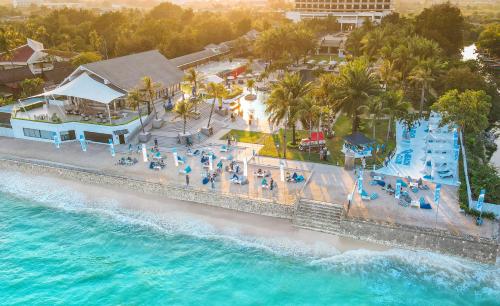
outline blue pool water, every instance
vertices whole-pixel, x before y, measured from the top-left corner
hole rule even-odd
[[[204,227],[188,228],[163,220],[114,209],[112,204],[102,208],[103,203],[84,203],[77,194],[69,196],[68,190],[39,186],[31,181],[13,183],[0,175],[0,241],[0,305],[52,305],[56,304],[103,305],[150,305],[154,304],[199,305],[500,305],[500,269],[431,253],[394,250],[385,252],[357,251],[321,256],[262,245],[256,240],[250,243],[237,237],[203,235]],[[7,191],[17,187],[15,196]]]

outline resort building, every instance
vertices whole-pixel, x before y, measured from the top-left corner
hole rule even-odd
[[[348,35],[344,32],[339,32],[341,33],[329,34],[324,36],[320,38],[317,52],[318,54],[333,55],[337,55],[342,58],[344,55],[345,43],[347,40]]]
[[[111,141],[116,144],[125,144],[137,134],[140,128],[139,112],[127,106],[126,99],[127,93],[132,90],[140,88],[143,76],[149,76],[155,82],[162,85],[156,89],[155,96],[157,103],[180,92],[180,84],[184,74],[161,54],[155,50],[83,65],[79,67],[54,89],[15,104],[11,112],[10,123],[13,137],[43,141],[52,141],[56,138],[63,142],[83,138],[89,141],[104,143]],[[140,112],[143,121],[150,119],[146,112]]]
[[[69,61],[77,53],[47,49],[44,48],[43,44],[31,39],[27,39],[27,43],[10,51],[9,53],[0,53],[0,96],[7,97],[20,93],[20,84],[23,80],[38,77],[43,79],[46,86],[52,86],[58,84],[73,71]]]
[[[204,47],[204,49],[200,51],[188,54],[175,58],[171,59],[171,62],[181,70],[185,70],[212,62],[221,60],[224,57],[228,55],[233,51],[236,40],[232,40],[230,41],[226,41],[219,44],[210,44]],[[240,38],[244,39],[249,42],[253,42],[258,38],[259,32],[253,29],[248,32],[240,37]]]
[[[54,69],[54,62],[68,62],[73,55],[66,52],[45,49],[43,44],[34,40],[28,38],[26,44],[18,47],[10,51],[10,54],[4,53],[0,53],[0,70],[7,70],[27,67],[33,75],[41,74],[44,72],[49,71]]]
[[[303,19],[336,17],[343,30],[347,30],[362,25],[365,20],[370,20],[373,22],[380,22],[382,17],[392,12],[393,0],[295,0],[295,10],[287,13],[287,17],[297,22]]]

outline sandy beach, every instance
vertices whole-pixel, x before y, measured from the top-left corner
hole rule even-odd
[[[207,229],[211,237],[215,235],[253,241],[263,242],[270,247],[276,246],[282,248],[292,247],[307,250],[306,253],[323,254],[323,255],[362,249],[366,250],[381,251],[389,249],[389,247],[365,241],[323,233],[295,227],[290,220],[269,217],[220,208],[201,204],[164,198],[156,195],[149,195],[119,188],[115,186],[96,186],[70,180],[62,179],[51,175],[39,176],[18,172],[14,173],[21,176],[29,175],[33,179],[42,181],[50,186],[61,186],[67,191],[78,193],[79,201],[86,203],[101,203],[106,210],[106,203],[112,203],[113,209],[125,210],[126,212],[139,213],[146,217],[158,220],[165,219],[188,224],[198,224],[197,232]]]

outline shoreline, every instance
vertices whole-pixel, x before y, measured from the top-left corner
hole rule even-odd
[[[285,239],[296,238],[311,245],[317,243],[306,236],[311,235],[325,239],[337,247],[338,251],[348,251],[355,245],[362,249],[374,248],[378,250],[399,249],[414,251],[427,251],[494,265],[497,261],[498,247],[498,240],[479,239],[472,237],[456,236],[446,232],[427,230],[395,224],[396,225],[375,223],[368,220],[359,220],[341,217],[338,221],[338,229],[331,231],[308,227],[300,228],[295,225],[297,212],[295,206],[260,201],[249,198],[239,198],[234,196],[209,193],[200,190],[137,180],[125,177],[110,175],[102,171],[97,172],[90,170],[54,164],[49,162],[20,159],[0,159],[0,168],[14,172],[26,173],[33,177],[50,175],[64,184],[81,184],[86,192],[94,187],[105,188],[104,193],[113,191],[122,194],[126,190],[133,193],[139,203],[161,201],[167,198],[170,203],[182,203],[184,208],[190,205],[191,209],[188,213],[195,214],[213,223],[224,231],[235,232],[235,228],[227,227],[232,223],[238,225],[241,234],[250,236],[258,234],[263,239],[267,239],[271,233]],[[157,212],[161,206],[148,204],[142,206],[143,211]],[[267,227],[262,225],[258,226],[253,225],[257,219],[268,224]],[[220,215],[210,217],[211,213],[218,210],[225,212]],[[233,216],[247,216],[248,220],[243,221]],[[130,208],[137,207],[137,203],[124,205]],[[243,223],[251,224],[246,227],[240,225]],[[279,232],[280,226],[287,228]],[[345,241],[343,245],[338,241]]]
[[[165,198],[158,195],[150,195],[113,186],[99,186],[67,179],[63,179],[52,174],[38,175],[15,170],[11,172],[23,175],[29,175],[36,180],[42,180],[48,184],[64,186],[69,191],[77,192],[83,199],[85,203],[96,203],[100,204],[113,202],[113,209],[123,210],[124,212],[145,214],[156,219],[175,219],[186,224],[198,224],[202,231],[208,227],[211,234],[225,235],[233,237],[237,236],[247,240],[267,241],[269,243],[283,242],[287,245],[299,246],[314,253],[320,252],[331,255],[337,252],[343,253],[354,250],[386,251],[394,248],[376,243],[295,227],[290,220],[254,214],[185,201]],[[104,205],[98,207],[106,210],[107,206]]]

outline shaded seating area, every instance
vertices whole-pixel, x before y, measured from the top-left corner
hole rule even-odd
[[[363,134],[359,132],[356,132],[351,134],[344,137],[344,144],[341,151],[345,154],[345,168],[350,169],[354,168],[354,162],[356,158],[363,158],[372,156],[373,146],[375,143],[375,141],[367,137]]]

